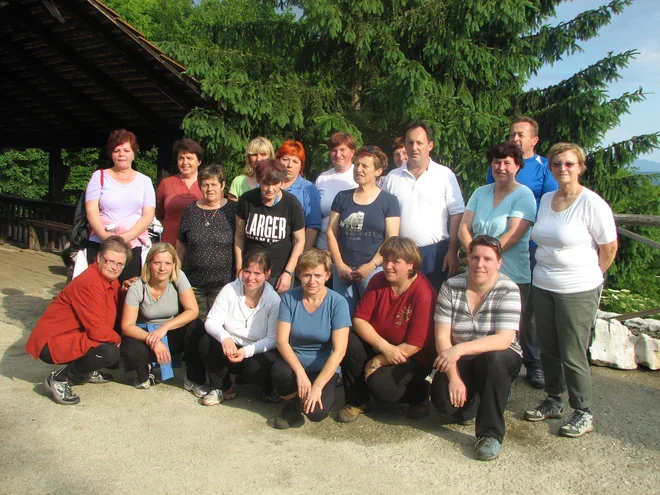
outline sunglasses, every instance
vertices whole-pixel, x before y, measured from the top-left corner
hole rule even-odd
[[[499,256],[501,256],[502,252],[500,241],[496,238],[486,234],[482,234],[473,238],[472,243],[471,241],[471,246],[481,245],[485,245],[494,248]]]

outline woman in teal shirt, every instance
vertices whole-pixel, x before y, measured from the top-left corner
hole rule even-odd
[[[528,296],[531,280],[529,245],[530,229],[536,217],[536,204],[534,195],[528,187],[517,182],[516,177],[524,165],[521,149],[514,143],[505,142],[488,150],[486,156],[491,165],[495,182],[478,188],[469,200],[459,228],[459,238],[464,249],[468,252],[468,247],[475,236],[484,234],[497,238],[501,244],[503,264],[500,270],[518,285],[524,305]]]

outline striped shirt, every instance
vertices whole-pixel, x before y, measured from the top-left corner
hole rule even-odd
[[[444,281],[438,296],[434,317],[434,321],[441,324],[450,324],[452,345],[475,340],[486,336],[495,334],[497,330],[515,330],[516,334],[510,346],[512,350],[522,355],[518,340],[519,323],[521,311],[521,304],[519,290],[516,284],[504,274],[500,273],[498,279],[490,290],[485,296],[481,305],[474,315],[469,307],[467,296],[467,272]]]

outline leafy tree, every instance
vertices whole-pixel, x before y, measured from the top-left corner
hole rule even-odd
[[[35,149],[23,151],[9,150],[0,153],[0,193],[19,196],[32,199],[40,199],[46,196],[48,192],[48,154],[41,150]]]

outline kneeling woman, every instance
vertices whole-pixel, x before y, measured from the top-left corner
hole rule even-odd
[[[126,296],[121,323],[123,337],[121,347],[121,354],[125,361],[127,369],[134,369],[137,373],[135,388],[146,389],[155,384],[154,376],[151,372],[151,363],[156,362],[160,365],[163,381],[173,376],[171,356],[186,353],[187,372],[183,388],[202,398],[208,391],[203,385],[206,380],[205,370],[199,357],[198,348],[199,339],[204,335],[204,325],[198,317],[198,306],[191,286],[186,276],[180,269],[181,264],[173,245],[166,243],[158,243],[153,246],[148,253],[142,272],[141,278],[131,285]]]
[[[433,358],[432,333],[433,315],[436,293],[428,279],[418,272],[421,262],[421,255],[413,240],[403,237],[390,237],[379,247],[383,260],[383,271],[372,278],[359,304],[353,319],[353,331],[349,337],[348,349],[342,366],[345,382],[345,394],[346,404],[339,412],[337,420],[341,422],[351,422],[368,409],[370,393],[380,401],[392,403],[403,402],[410,404],[407,417],[420,418],[428,415],[428,384],[425,379],[431,369]]]
[[[337,293],[324,287],[331,274],[331,259],[327,252],[313,248],[299,256],[296,271],[302,286],[286,292],[282,297],[279,313],[277,331],[277,347],[281,356],[273,365],[272,374],[274,388],[286,402],[279,416],[274,419],[273,427],[281,429],[304,424],[303,411],[311,421],[320,421],[328,416],[334,400],[340,364],[346,351],[349,329],[351,323],[348,304],[344,298]]]
[[[96,256],[96,263],[91,264],[82,274],[71,281],[50,304],[35,326],[25,346],[27,353],[49,364],[66,364],[61,370],[51,372],[45,380],[44,385],[56,403],[70,405],[80,402],[79,396],[73,392],[71,386],[88,382],[101,383],[108,381],[97,370],[114,365],[119,359],[120,336],[114,331],[120,287],[118,279],[132,255],[131,247],[122,237],[114,235],[104,238]]]
[[[200,355],[208,372],[211,391],[203,398],[203,405],[210,406],[219,404],[224,400],[230,400],[236,397],[229,373],[241,374],[247,383],[261,387],[266,401],[277,402],[280,398],[273,391],[270,370],[277,357],[275,350],[277,321],[280,301],[278,294],[267,281],[271,273],[270,256],[264,251],[253,251],[244,256],[240,278],[227,285],[221,290],[210,311],[205,324],[207,334],[203,336],[199,344]]]
[[[432,402],[441,413],[453,417],[456,422],[464,423],[476,417],[477,459],[492,460],[498,457],[505,432],[504,410],[507,404],[512,382],[518,375],[521,364],[521,352],[517,337],[521,307],[520,296],[517,285],[499,270],[502,264],[502,248],[497,238],[480,234],[470,242],[468,259],[469,271],[444,282],[438,297],[435,315],[435,339],[438,356],[433,364],[436,370],[431,389]]]

